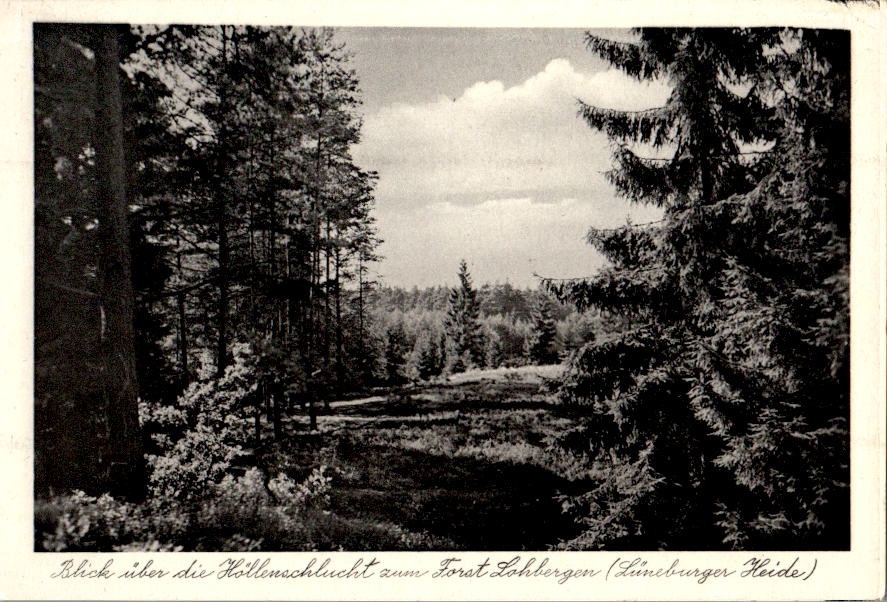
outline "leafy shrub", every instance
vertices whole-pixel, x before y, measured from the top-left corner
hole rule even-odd
[[[217,483],[206,484],[201,498],[194,495],[180,499],[178,508],[174,503],[176,497],[156,498],[140,505],[118,501],[106,494],[97,498],[79,492],[38,502],[35,512],[38,550],[49,551],[176,551],[183,549],[182,542],[196,549],[231,551],[246,551],[263,549],[314,550],[330,502],[331,477],[325,465],[313,471],[303,482],[296,482],[282,473],[269,481],[261,470],[253,468],[238,478],[228,474]],[[157,489],[161,495],[170,495],[170,489]]]
[[[283,473],[269,481],[268,488],[280,502],[289,507],[327,507],[330,502],[330,491],[333,478],[326,473],[327,467],[323,465],[312,471],[308,478],[301,483],[296,483]]]
[[[201,505],[196,521],[202,529],[213,529],[227,524],[246,538],[260,530],[263,524],[274,518],[268,510],[272,504],[271,497],[264,484],[265,475],[257,469],[250,469],[243,476],[237,477],[230,475],[224,477],[219,484],[213,484],[211,493]]]
[[[332,478],[326,474],[327,467],[321,466],[313,471],[303,482],[296,482],[282,473],[269,480],[261,470],[254,468],[239,477],[228,475],[214,488],[214,495],[203,504],[197,520],[200,529],[204,532],[226,533],[224,540],[213,545],[203,545],[208,549],[313,550],[315,546],[310,525],[316,515],[326,513],[330,501],[329,494]]]
[[[242,453],[241,445],[249,436],[250,419],[254,410],[256,384],[251,375],[256,360],[252,358],[249,344],[238,343],[233,346],[234,359],[221,378],[195,382],[181,395],[175,407],[143,404],[139,414],[143,424],[158,431],[152,438],[161,454],[147,456],[150,470],[149,485],[153,497],[173,505],[205,497],[229,470],[232,460]]]
[[[199,425],[179,440],[167,454],[159,456],[149,456],[148,463],[151,470],[148,482],[153,496],[172,505],[203,498],[223,478],[230,466],[231,461],[242,452],[240,447],[228,445],[223,441],[223,437],[205,425]]]
[[[70,495],[37,502],[35,506],[36,548],[45,551],[175,551],[182,548],[172,543],[188,529],[189,519],[177,509],[162,509],[156,504],[149,502],[141,506],[117,500],[107,494],[97,497],[90,496],[79,490]]]
[[[186,413],[188,426],[192,429],[200,425],[208,427],[217,432],[227,444],[236,445],[247,440],[249,436],[250,420],[254,416],[257,384],[254,374],[256,370],[257,356],[253,355],[250,344],[238,343],[232,346],[233,360],[221,378],[192,383],[179,399],[178,405]]]

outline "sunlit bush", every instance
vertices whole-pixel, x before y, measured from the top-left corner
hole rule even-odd
[[[70,495],[39,501],[35,505],[35,525],[38,531],[37,548],[46,551],[173,551],[182,549],[173,542],[184,533],[190,524],[187,516],[174,508],[162,509],[152,502],[140,505],[119,501],[106,494],[98,497],[89,496],[81,491],[75,491]]]

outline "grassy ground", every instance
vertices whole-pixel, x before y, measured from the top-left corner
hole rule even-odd
[[[198,551],[251,550],[284,551],[317,550],[544,550],[577,536],[577,525],[563,512],[559,496],[587,490],[588,467],[563,452],[557,442],[574,428],[574,420],[549,394],[546,381],[557,376],[558,366],[468,372],[432,383],[376,393],[373,397],[335,403],[318,421],[319,430],[309,431],[307,416],[297,416],[285,423],[285,436],[275,443],[267,432],[264,444],[241,457],[223,481],[207,484],[207,491],[170,508],[163,497],[132,505],[106,496],[97,498],[81,494],[38,501],[35,507],[35,549],[59,551],[194,550]],[[182,464],[182,481],[175,487],[192,487],[190,479],[202,473],[199,465]]]
[[[585,468],[559,451],[553,440],[572,426],[572,419],[559,413],[543,382],[557,375],[558,366],[469,372],[432,385],[393,392],[382,400],[334,408],[334,414],[320,417],[320,432],[310,433],[294,423],[292,438],[257,451],[256,461],[270,473],[284,472],[297,480],[305,477],[315,468],[325,464],[334,475],[328,528],[336,528],[336,542],[345,549],[405,549],[542,550],[576,534],[576,526],[561,511],[558,495],[581,490]],[[332,534],[317,534],[324,540]]]

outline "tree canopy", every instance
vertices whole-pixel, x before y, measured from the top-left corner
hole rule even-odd
[[[98,27],[63,24],[35,24],[35,228],[37,489],[107,489],[107,467],[123,439],[139,443],[136,401],[171,406],[193,381],[223,378],[237,346],[248,345],[257,357],[255,394],[244,400],[256,422],[256,438],[263,413],[279,435],[281,413],[294,395],[323,396],[367,378],[360,365],[367,328],[367,265],[375,260],[376,236],[372,211],[375,174],[358,168],[350,154],[360,135],[360,90],[346,51],[329,29],[237,26]],[[118,380],[129,387],[127,422],[105,411],[108,386],[100,386],[109,371],[107,357],[122,358],[127,367]],[[120,46],[119,58],[105,49]],[[105,139],[115,131],[116,147]],[[120,258],[132,256],[132,270]]]
[[[547,288],[562,299],[629,319],[623,332],[588,343],[574,355],[561,389],[562,398],[587,414],[587,434],[572,443],[596,460],[595,488],[571,501],[587,531],[566,547],[588,548],[757,549],[845,549],[849,544],[849,332],[848,309],[849,170],[849,37],[842,31],[784,29],[640,29],[630,44],[587,35],[588,49],[637,80],[665,79],[673,88],[665,105],[635,112],[602,109],[580,102],[579,113],[589,126],[607,134],[613,145],[614,168],[608,175],[619,196],[662,208],[662,220],[607,230],[591,228],[587,240],[610,261],[595,277],[567,282],[546,281]]]

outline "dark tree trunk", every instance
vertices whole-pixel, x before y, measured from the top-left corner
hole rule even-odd
[[[336,377],[335,390],[337,394],[340,394],[343,386],[344,377],[343,348],[342,318],[341,301],[340,276],[340,266],[341,256],[339,247],[337,245],[335,253],[335,270],[334,274],[335,298],[335,344],[336,352],[335,357]]]
[[[254,407],[255,411],[254,416],[254,424],[255,446],[258,447],[261,442],[261,425],[262,403],[261,401],[262,397],[260,389],[254,393]]]
[[[264,378],[260,389],[262,392],[266,417],[266,421],[273,424],[273,385],[269,384]]]
[[[309,430],[314,431],[318,429],[317,420],[317,413],[314,401],[314,395],[312,392],[309,398],[308,403],[309,425]]]
[[[224,165],[221,154],[226,151],[225,142],[225,128],[223,123],[220,129],[218,140],[218,165],[216,171],[218,182],[216,205],[218,248],[218,282],[219,292],[217,312],[217,327],[218,331],[217,350],[217,377],[222,378],[228,362],[227,348],[228,340],[229,246],[228,240],[227,207],[227,201],[222,176]],[[222,57],[223,65],[227,66],[227,37],[226,28],[222,26]],[[223,89],[221,94],[223,106],[227,102],[226,93]]]
[[[283,388],[279,383],[275,383],[272,387],[273,396],[272,397],[272,419],[274,440],[279,442],[282,438],[283,432],[281,416],[281,404],[285,401],[283,400],[284,394]]]
[[[99,278],[103,319],[101,345],[102,352],[104,401],[107,405],[108,450],[97,461],[108,491],[134,500],[143,499],[145,491],[145,473],[138,417],[138,392],[134,340],[133,311],[134,302],[128,230],[128,208],[126,203],[121,91],[119,80],[120,58],[116,26],[95,26],[95,63],[96,85],[95,137],[97,191],[97,210],[99,225]]]
[[[178,322],[178,349],[181,375],[180,373],[181,385],[183,389],[187,387],[189,383],[188,354],[187,329],[186,314],[185,293],[180,291],[177,295]]]
[[[358,266],[358,340],[360,343],[361,350],[363,351],[364,332],[364,288],[363,275],[364,273],[363,258],[360,256]]]
[[[228,273],[229,255],[227,225],[227,208],[224,199],[220,197],[217,210],[219,256],[218,261],[218,278],[219,294],[217,312],[217,327],[218,331],[217,352],[217,377],[222,377],[227,366],[228,322]]]

